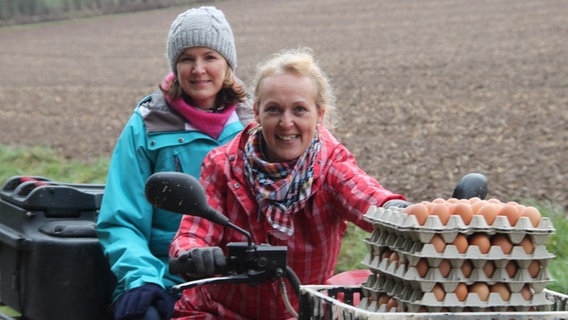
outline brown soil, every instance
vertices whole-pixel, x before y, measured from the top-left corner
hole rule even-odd
[[[431,200],[436,197],[448,197],[460,176],[473,171],[486,174],[490,182],[490,196],[505,200],[531,199],[555,201],[568,208],[568,40],[568,2],[562,0],[474,1],[293,0],[287,1],[244,0],[215,2],[227,15],[236,36],[239,59],[238,75],[249,84],[258,61],[281,49],[308,46],[313,48],[321,64],[333,79],[343,120],[335,132],[337,137],[355,153],[361,166],[390,189],[406,194],[411,201]],[[69,158],[85,160],[109,156],[116,139],[138,100],[155,88],[167,71],[165,42],[170,23],[184,7],[29,26],[0,28],[0,143],[12,145],[48,145]]]

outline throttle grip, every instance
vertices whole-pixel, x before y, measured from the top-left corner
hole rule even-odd
[[[172,274],[184,274],[195,273],[195,267],[193,263],[192,262],[191,258],[187,257],[177,257],[173,258],[169,258],[169,272]]]
[[[184,256],[181,257],[169,258],[169,270],[170,274],[184,275],[191,274],[199,277],[200,274],[203,277],[205,275],[197,273],[195,266],[191,258]],[[222,267],[216,266],[214,274],[226,274],[230,268],[226,266]]]

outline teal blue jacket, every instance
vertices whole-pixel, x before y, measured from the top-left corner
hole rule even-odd
[[[237,114],[225,127],[217,140],[201,132],[189,129],[186,121],[168,107],[161,92],[157,91],[140,102],[124,128],[116,144],[110,164],[103,198],[97,223],[97,233],[105,255],[109,261],[111,269],[117,279],[117,285],[113,294],[114,301],[124,292],[147,283],[157,284],[166,289],[175,284],[182,282],[182,278],[168,273],[168,253],[169,245],[179,226],[181,215],[154,208],[145,198],[144,189],[147,178],[155,172],[172,171],[183,172],[199,178],[201,164],[206,154],[212,149],[229,141],[243,129],[250,115],[247,111],[248,106],[244,104],[237,106]]]

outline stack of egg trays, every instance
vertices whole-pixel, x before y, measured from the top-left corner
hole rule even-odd
[[[506,311],[511,306],[517,311],[527,311],[531,307],[539,311],[548,310],[551,304],[542,292],[551,279],[547,267],[554,256],[546,250],[545,244],[549,236],[555,231],[549,219],[544,216],[537,227],[533,227],[529,219],[522,216],[515,226],[511,226],[506,216],[497,216],[493,224],[489,226],[481,215],[474,215],[469,225],[465,224],[459,215],[452,215],[445,227],[435,215],[430,215],[424,225],[420,226],[414,216],[406,214],[399,208],[388,209],[371,207],[364,218],[373,224],[375,230],[365,241],[369,252],[362,262],[373,272],[362,286],[364,296],[359,307],[371,311],[387,312],[386,306],[376,306],[377,296],[383,293],[396,298],[399,302],[399,309],[408,312],[417,312],[423,305],[430,312],[438,312],[444,308],[456,313],[464,310],[481,311]],[[469,246],[465,253],[459,253],[455,246],[451,244],[458,234],[469,235],[480,231],[492,236],[497,233],[507,234],[514,246],[510,254],[505,254],[499,246],[492,246],[487,254],[482,254],[477,246]],[[476,282],[484,282],[490,285],[497,282],[503,282],[509,286],[511,293],[510,300],[504,301],[498,293],[491,293],[486,301],[482,301],[475,293],[469,293],[464,301],[460,301],[453,292],[459,283],[471,284]],[[442,253],[436,251],[430,241],[435,234],[439,234],[447,245]],[[528,255],[518,244],[527,235],[531,237],[535,250]],[[426,259],[430,268],[425,276],[421,278],[416,269],[416,265],[420,259]],[[449,260],[453,269],[444,278],[437,267],[443,259]],[[438,301],[431,291],[438,282],[447,293],[442,301]],[[539,272],[533,279],[528,272],[527,267],[534,260],[539,260],[541,267]],[[504,268],[511,259],[515,261],[519,267],[517,273],[511,278]],[[460,268],[466,260],[470,260],[475,267],[469,277],[465,277]],[[489,278],[482,269],[487,261],[493,261],[497,269]],[[531,300],[525,300],[519,292],[527,284],[534,290]],[[388,249],[398,253],[399,261],[392,261],[381,257],[383,252]]]

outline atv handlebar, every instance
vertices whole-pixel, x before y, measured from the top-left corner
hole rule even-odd
[[[287,246],[251,245],[244,242],[234,242],[227,245],[228,250],[227,261],[227,266],[218,269],[215,274],[220,274],[221,276],[198,279],[177,285],[171,288],[175,294],[189,288],[205,284],[220,283],[246,283],[254,285],[283,278],[286,278],[292,286],[296,294],[299,295],[299,290],[300,282],[296,274],[291,268],[287,266]],[[177,274],[195,274],[195,269],[190,257],[178,257],[176,258],[171,258],[169,263],[170,269],[170,273]]]

